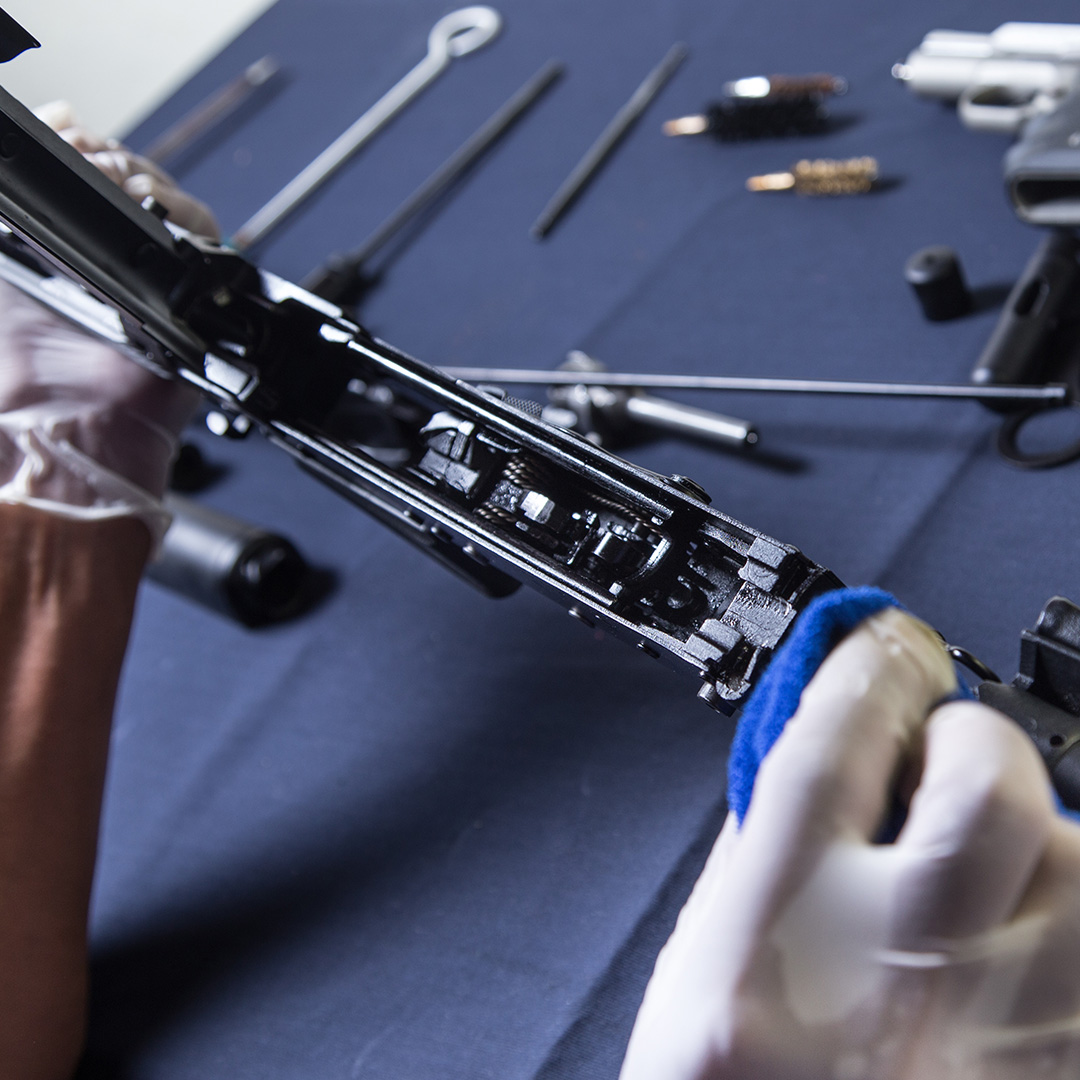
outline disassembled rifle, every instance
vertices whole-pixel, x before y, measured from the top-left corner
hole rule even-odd
[[[800,610],[816,595],[840,584],[835,576],[794,549],[709,508],[705,491],[683,476],[666,478],[630,464],[494,395],[440,373],[375,339],[330,304],[253,265],[236,251],[166,226],[163,206],[139,206],[8,94],[0,92],[0,219],[10,231],[0,239],[0,275],[156,372],[194,384],[221,409],[245,419],[321,479],[491,596],[507,595],[523,580],[559,600],[579,621],[598,626],[698,677],[706,702],[728,712],[745,696]]]
[[[718,711],[732,712],[752,687],[801,610],[816,596],[841,584],[835,576],[794,549],[708,507],[708,494],[685,476],[663,477],[618,458],[521,408],[417,361],[374,338],[332,305],[251,264],[236,251],[165,225],[166,209],[150,198],[141,208],[16,100],[0,89],[0,277],[161,375],[186,381],[291,454],[303,467],[488,594],[501,597],[525,581],[567,606],[576,619],[602,628],[701,680],[699,696]],[[982,696],[1011,714],[1032,735],[1067,802],[1080,797],[1080,643],[1080,608],[1054,600],[1025,640],[1026,654],[1012,688],[995,689],[994,676],[979,664]],[[35,45],[34,39],[0,11],[0,58]]]

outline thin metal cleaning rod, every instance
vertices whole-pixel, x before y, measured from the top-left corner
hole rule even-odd
[[[241,252],[261,241],[346,162],[445,71],[454,59],[465,56],[491,41],[500,31],[502,20],[498,12],[486,6],[473,6],[451,12],[438,20],[429,33],[427,51],[424,58],[237,230],[226,243]]]
[[[441,370],[451,377],[474,383],[519,384],[538,386],[563,385],[588,385],[650,389],[670,389],[823,394],[904,398],[940,398],[964,400],[1063,403],[1069,399],[1068,387],[1059,383],[1039,386],[899,383],[889,382],[811,380],[804,379],[588,372],[459,367],[448,367]]]
[[[364,262],[379,250],[412,218],[422,211],[483,154],[498,139],[509,129],[534,102],[562,76],[566,67],[559,61],[553,59],[546,64],[431,176],[363,244],[348,256],[351,261]]]

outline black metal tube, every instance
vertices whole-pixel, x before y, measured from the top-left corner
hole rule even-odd
[[[173,518],[156,559],[147,568],[147,577],[196,602],[252,626],[279,621],[298,612],[309,574],[308,565],[296,547],[286,538],[170,492],[164,501]]]

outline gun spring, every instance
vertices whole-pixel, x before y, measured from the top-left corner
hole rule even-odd
[[[598,506],[624,517],[631,527],[638,526],[647,526],[649,522],[639,513],[631,510],[620,503],[606,496],[596,493],[591,493],[591,500]]]
[[[546,469],[536,460],[523,454],[517,454],[503,467],[503,477],[508,481],[524,489],[536,491],[550,491],[552,484],[552,478]]]
[[[513,529],[518,519],[514,513],[490,502],[478,504],[474,511],[476,516],[489,524],[509,529]]]
[[[524,492],[533,492],[548,497],[553,487],[552,479],[547,469],[536,459],[519,452],[513,455],[502,468],[500,482],[486,501],[476,506],[475,514],[488,523],[512,530],[523,517],[519,509],[513,509],[491,499],[500,497],[500,486],[507,483]],[[512,501],[517,502],[516,495]]]

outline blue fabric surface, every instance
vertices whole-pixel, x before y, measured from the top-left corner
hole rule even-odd
[[[526,590],[498,604],[478,596],[258,440],[227,444],[200,437],[206,455],[227,470],[206,503],[284,533],[341,580],[338,592],[309,618],[256,634],[148,585],[142,597],[118,712],[92,929],[94,997],[85,1078],[320,1080],[600,1080],[613,1077],[651,966],[722,811],[731,725],[694,700],[694,685],[622,645],[597,640],[548,600]],[[987,31],[1018,15],[1015,0],[920,0],[869,7],[860,0],[646,0],[630,9],[616,0],[498,0],[506,30],[492,45],[459,60],[255,253],[265,268],[294,279],[361,241],[550,56],[566,62],[567,76],[393,256],[359,314],[370,331],[430,363],[552,368],[581,347],[615,370],[962,382],[997,319],[994,302],[1027,262],[1039,234],[1017,221],[1000,188],[1004,138],[965,130],[952,109],[912,98],[889,71],[932,28]],[[1053,593],[1076,594],[1075,538],[1080,532],[1075,467],[1034,475],[1004,469],[992,451],[995,416],[963,403],[685,395],[688,403],[750,418],[762,432],[756,453],[736,456],[672,437],[626,448],[627,457],[660,473],[690,475],[712,493],[718,510],[801,549],[845,580],[876,583],[999,671],[1015,671],[1019,632]],[[447,0],[280,0],[132,135],[138,148],[267,52],[282,62],[283,78],[178,164],[182,181],[214,206],[226,232],[234,230],[418,61]],[[731,77],[830,70],[849,78],[850,92],[830,106],[842,122],[824,136],[729,144],[664,137],[660,121],[699,111]],[[557,186],[671,42],[686,41],[691,55],[549,239],[537,245],[527,229]],[[745,179],[807,157],[878,156],[889,183],[868,197],[829,200],[747,193]],[[928,324],[901,274],[914,250],[943,242],[958,250],[978,302],[970,318]],[[1075,21],[1074,0],[1028,0],[1023,19]]]

